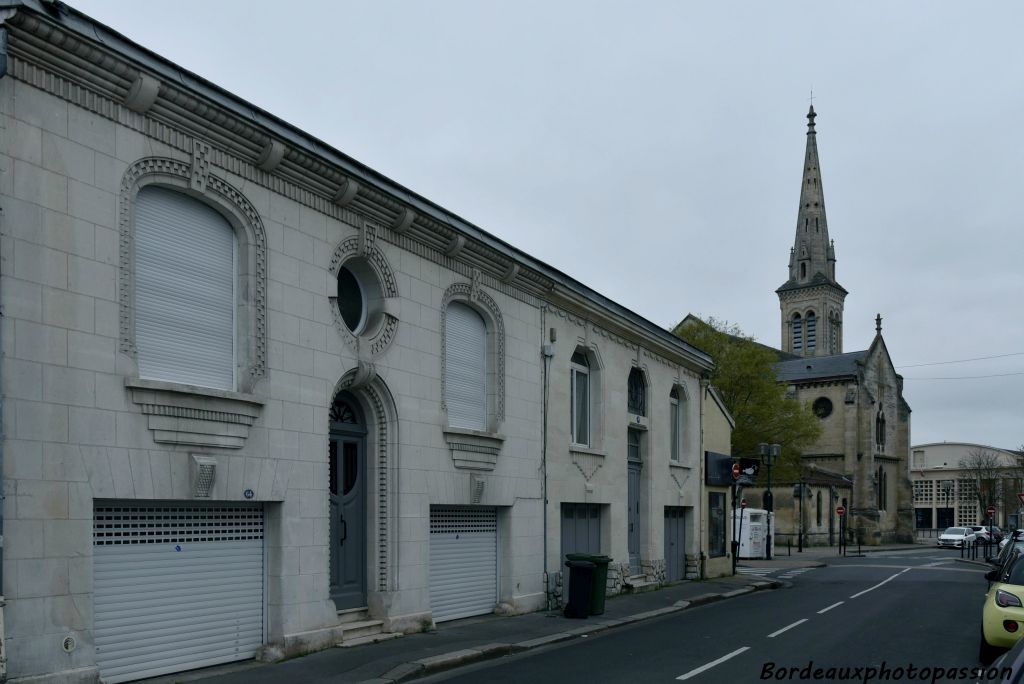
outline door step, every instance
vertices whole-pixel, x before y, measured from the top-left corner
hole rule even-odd
[[[341,648],[347,648],[386,641],[404,636],[403,633],[397,632],[380,632],[382,633],[350,639],[347,638],[343,641],[335,645]]]
[[[339,624],[343,624],[355,622],[362,622],[370,619],[369,612],[367,607],[359,607],[361,608],[356,608],[337,610],[337,615]]]
[[[654,591],[660,588],[661,585],[657,582],[648,580],[645,575],[639,575],[630,577],[624,581],[624,588],[626,593],[641,593],[649,591]]]
[[[342,623],[340,626],[341,634],[341,644],[356,639],[376,636],[383,633],[383,620],[362,620],[364,621]]]

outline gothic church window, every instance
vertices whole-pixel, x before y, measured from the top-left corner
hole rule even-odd
[[[886,422],[884,414],[881,408],[880,408],[876,417],[876,443],[878,451],[884,451],[886,440]]]

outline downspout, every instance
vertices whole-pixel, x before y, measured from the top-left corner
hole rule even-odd
[[[697,506],[700,513],[698,517],[700,527],[697,535],[699,540],[698,548],[699,578],[704,581],[706,575],[705,550],[703,545],[705,525],[706,503],[705,489],[706,473],[705,441],[703,424],[706,400],[708,395],[709,382],[706,374],[702,374],[698,384],[701,388],[699,404],[699,419],[698,424],[700,439],[700,446],[698,456],[699,461],[698,468],[699,473]]]
[[[4,456],[3,449],[6,437],[3,431],[3,418],[4,398],[2,390],[2,379],[3,357],[0,351],[0,682],[7,682],[7,657],[5,619],[4,610],[6,603],[3,587],[4,546],[3,503],[4,482],[3,477]],[[0,25],[0,80],[7,75],[8,32],[6,27]],[[4,314],[2,301],[0,297],[0,332],[5,324],[3,320]],[[4,232],[3,209],[0,206],[0,234]],[[0,350],[2,350],[2,333],[0,333]]]
[[[550,361],[554,354],[553,344],[542,344],[543,368],[542,439],[541,465],[542,475],[542,532],[543,540],[542,563],[542,578],[544,586],[547,608],[551,610],[551,589],[547,563],[548,557],[548,507],[546,458],[548,434],[549,384],[549,367]],[[541,308],[541,330],[544,330],[546,323],[545,309]],[[552,328],[551,337],[555,334]]]

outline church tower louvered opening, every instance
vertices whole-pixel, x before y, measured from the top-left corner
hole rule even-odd
[[[829,237],[816,139],[815,120],[816,114],[812,105],[807,115],[808,123],[806,148],[795,237],[789,258],[789,276],[787,281],[776,290],[780,300],[781,318],[781,349],[786,352],[804,356],[824,356],[842,353],[842,335],[843,305],[847,291],[836,282],[835,269],[836,260],[834,244]]]

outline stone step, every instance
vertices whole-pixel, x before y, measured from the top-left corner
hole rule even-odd
[[[362,620],[364,621],[345,623],[340,626],[342,633],[341,642],[344,643],[354,639],[378,635],[383,632],[383,620]]]
[[[632,576],[624,581],[624,589],[626,593],[641,593],[649,591],[654,591],[660,588],[661,585],[657,582],[648,580],[645,576],[641,575],[639,576]]]
[[[337,613],[339,624],[344,624],[348,623],[365,621],[369,619],[368,607],[361,607],[359,608],[338,610]]]
[[[368,644],[386,641],[404,636],[401,632],[382,632],[380,633],[351,639],[347,639],[340,643],[336,644],[337,647],[344,648],[348,648]]]

